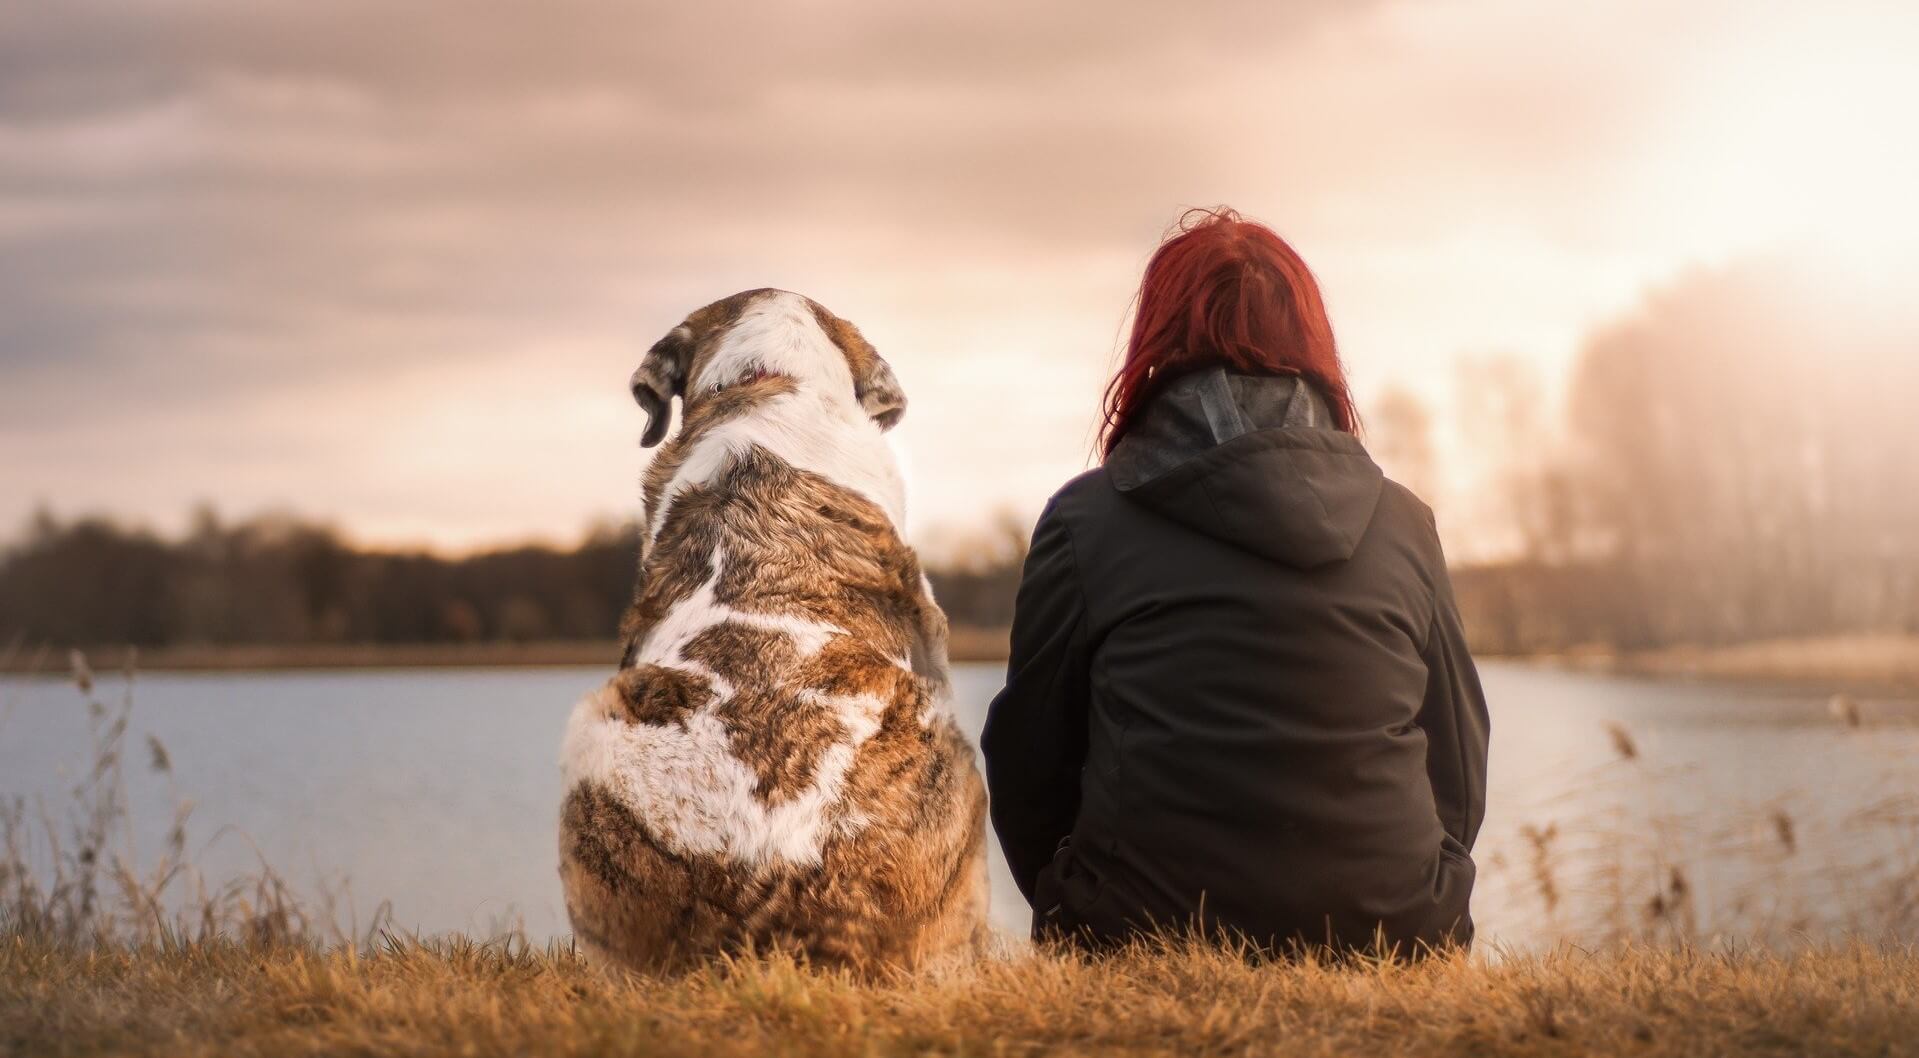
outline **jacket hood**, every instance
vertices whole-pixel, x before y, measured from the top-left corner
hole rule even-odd
[[[1179,376],[1154,398],[1104,462],[1111,481],[1122,495],[1198,532],[1297,568],[1310,568],[1350,559],[1371,522],[1383,487],[1383,474],[1356,437],[1337,429],[1323,399],[1303,380],[1286,376],[1243,375],[1215,367]]]

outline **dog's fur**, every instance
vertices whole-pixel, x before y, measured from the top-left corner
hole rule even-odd
[[[673,396],[682,397],[683,428],[647,468],[639,585],[622,629],[627,651],[618,675],[577,706],[566,730],[560,850],[564,896],[579,945],[591,958],[632,968],[670,970],[727,950],[788,948],[819,962],[864,969],[921,966],[977,945],[985,933],[984,792],[971,748],[948,709],[947,624],[902,533],[903,481],[882,432],[900,419],[905,403],[890,369],[854,327],[804,297],[779,290],[745,291],[696,311],[651,349],[633,378],[634,395],[651,416],[643,444],[661,440]]]

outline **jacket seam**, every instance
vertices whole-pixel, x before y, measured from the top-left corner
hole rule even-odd
[[[1069,521],[1062,520],[1062,526],[1067,544],[1068,557],[1072,569],[1074,590],[1078,603],[1079,614],[1068,636],[1068,651],[1074,653],[1084,644],[1090,621],[1090,600],[1085,589],[1083,573],[1077,554],[1078,548],[1076,536]],[[1092,682],[1091,661],[1090,656],[1084,659],[1085,671],[1080,674],[1084,683],[1085,699],[1083,704],[1088,711],[1087,722],[1090,728],[1091,686]]]
[[[1434,555],[1425,561],[1427,570],[1437,569],[1438,573],[1433,577],[1429,599],[1430,615],[1424,643],[1420,647],[1420,654],[1427,654],[1438,634],[1438,626],[1443,610],[1443,602],[1448,586],[1446,564],[1443,548],[1438,536],[1436,521],[1432,508],[1422,505],[1427,525],[1431,529]]]
[[[1069,655],[1077,654],[1084,647],[1091,625],[1090,599],[1085,589],[1083,570],[1079,561],[1077,536],[1070,522],[1062,514],[1060,525],[1067,544],[1067,555],[1071,567],[1074,592],[1078,601],[1078,613],[1067,637],[1067,651]],[[1082,661],[1083,699],[1081,703],[1086,712],[1084,720],[1089,738],[1092,722],[1092,706],[1093,686],[1092,659],[1089,653]],[[1129,717],[1121,726],[1120,735],[1115,746],[1115,777],[1124,763],[1124,734],[1130,722]],[[1071,658],[1056,671],[1052,693],[1056,694],[1067,667],[1072,663]]]
[[[1448,692],[1446,713],[1452,729],[1451,734],[1455,758],[1455,784],[1458,788],[1460,817],[1459,824],[1460,834],[1455,838],[1469,850],[1471,835],[1466,833],[1470,818],[1471,785],[1469,780],[1464,739],[1459,714],[1459,704],[1453,695]],[[1455,683],[1452,659],[1443,653],[1436,661],[1443,672],[1446,687]],[[1438,638],[1439,611],[1436,606],[1428,641]],[[1447,822],[1442,819],[1442,830]],[[1422,650],[1423,655],[1431,650]]]
[[[1068,558],[1072,568],[1075,594],[1079,602],[1080,618],[1076,625],[1075,632],[1084,625],[1089,606],[1083,583],[1083,577],[1077,555],[1077,540],[1069,520],[1062,514],[1060,518],[1061,529],[1066,540]],[[1073,641],[1074,636],[1069,636],[1069,643]]]
[[[1324,498],[1317,489],[1308,484],[1302,470],[1295,464],[1293,468],[1295,481],[1301,489],[1312,496],[1321,514],[1322,521],[1326,524],[1337,525],[1326,505]],[[1347,534],[1342,532],[1342,542],[1346,545],[1349,554],[1358,547],[1358,534]]]
[[[1198,481],[1201,494],[1206,498],[1208,506],[1212,511],[1215,518],[1223,525],[1229,525],[1228,521],[1220,506],[1211,486],[1205,478],[1201,477]]]
[[[1067,557],[1072,573],[1072,585],[1078,611],[1067,637],[1067,649],[1070,654],[1086,624],[1089,607],[1077,554],[1077,541],[1069,520],[1055,503],[1050,510],[1051,516],[1057,518],[1060,530],[1065,539]],[[1061,663],[1055,670],[1048,689],[1049,695],[1057,691],[1067,666]]]
[[[1292,466],[1294,482],[1301,490],[1312,496],[1321,514],[1322,521],[1327,524],[1337,524],[1332,517],[1323,497],[1319,493],[1317,489],[1308,484],[1305,475],[1295,462]],[[1341,532],[1342,542],[1348,549],[1349,554],[1356,549],[1359,541],[1359,533],[1363,533],[1363,529],[1357,533],[1349,534]]]
[[[1069,521],[1055,508],[1054,515],[1059,518],[1059,525],[1066,542],[1067,557],[1072,571],[1072,584],[1078,611],[1066,636],[1066,658],[1055,668],[1047,687],[1047,697],[1056,700],[1063,680],[1071,663],[1071,655],[1081,639],[1089,619],[1089,607],[1077,554],[1077,542]],[[1090,697],[1090,671],[1086,675]]]
[[[1430,615],[1424,638],[1419,647],[1419,653],[1423,656],[1429,654],[1433,645],[1438,636],[1439,623],[1442,610],[1439,590],[1436,584],[1429,600]]]

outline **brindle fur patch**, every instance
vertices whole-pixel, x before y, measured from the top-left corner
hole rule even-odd
[[[648,664],[624,670],[617,677],[619,697],[625,708],[625,715],[629,722],[659,725],[683,723],[686,717],[712,700],[714,692],[705,677],[681,669]]]
[[[699,633],[683,652],[687,659],[705,664],[737,689],[731,698],[719,704],[716,714],[726,728],[734,755],[759,778],[754,794],[771,807],[796,796],[814,780],[820,758],[829,746],[845,737],[845,727],[832,707],[803,692],[810,688],[789,679],[798,662],[797,650],[785,635],[735,622],[721,622]]]

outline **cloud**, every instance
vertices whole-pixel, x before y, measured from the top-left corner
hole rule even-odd
[[[771,283],[806,290],[860,322],[894,361],[915,397],[907,428],[929,520],[965,519],[997,503],[1028,507],[1082,461],[1097,388],[1138,267],[1180,205],[1227,200],[1277,223],[1322,271],[1362,390],[1396,378],[1423,392],[1460,348],[1482,344],[1569,356],[1581,329],[1687,259],[1777,230],[1720,210],[1694,222],[1657,183],[1676,156],[1670,116],[1687,112],[1699,38],[1740,39],[1793,22],[1724,3],[1551,6],[1500,0],[1447,3],[1029,3],[545,4],[268,0],[70,0],[0,24],[0,442],[16,454],[0,472],[0,527],[37,499],[163,516],[202,496],[240,508],[286,502],[378,532],[419,532],[447,542],[570,527],[590,513],[627,507],[637,465],[617,402],[633,353],[686,310],[731,290]],[[1844,39],[1888,36],[1871,20]]]

